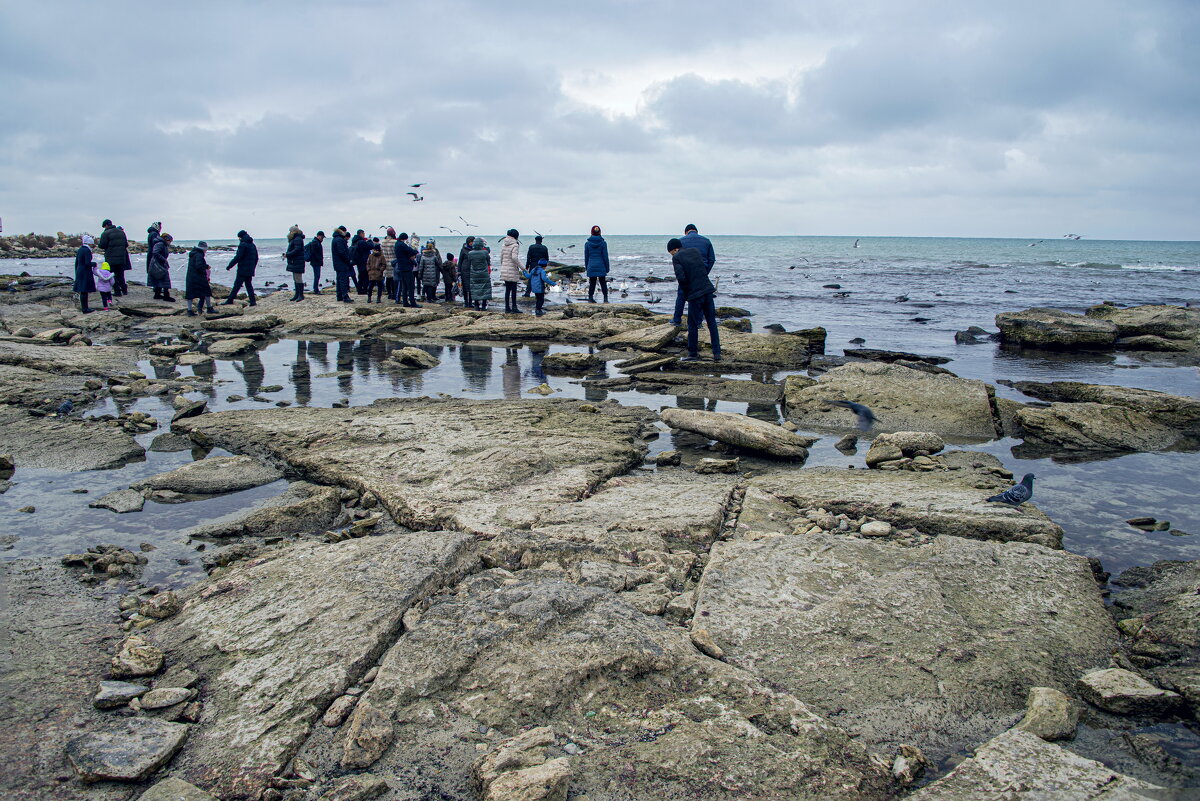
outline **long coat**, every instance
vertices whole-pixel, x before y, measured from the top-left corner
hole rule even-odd
[[[305,273],[304,248],[304,237],[297,233],[289,234],[289,241],[285,252],[286,258],[286,267],[287,271],[292,272],[296,281],[300,281],[299,275]]]
[[[501,280],[507,282],[517,282],[521,280],[520,244],[518,240],[510,236],[506,236],[501,243],[500,274]]]
[[[212,294],[210,282],[207,274],[208,268],[205,257],[205,253],[198,248],[193,248],[189,253],[187,270],[185,280],[185,298],[189,300],[210,297]]]
[[[103,231],[97,241],[97,247],[104,251],[104,261],[108,262],[113,272],[122,272],[129,269],[130,264],[128,252],[128,239],[124,231],[116,226],[111,226]]]
[[[419,263],[420,279],[423,286],[438,286],[441,276],[441,272],[442,260],[439,252],[435,249],[432,249],[423,251]]]
[[[92,270],[94,265],[92,250],[86,245],[81,245],[76,254],[75,267],[75,274],[73,286],[73,292],[80,293],[88,293],[96,291]]]
[[[487,250],[481,248],[470,251],[467,258],[467,264],[470,269],[470,294],[472,301],[491,300],[492,294],[490,264],[490,256]]]
[[[584,249],[584,258],[587,277],[604,277],[609,273],[609,256],[606,242],[600,235],[592,235],[587,239]]]
[[[160,237],[155,237],[150,254],[150,267],[148,271],[148,285],[155,289],[170,289],[172,285],[170,275],[169,255],[170,251],[167,242]],[[162,275],[157,278],[153,277],[155,268],[161,269]]]

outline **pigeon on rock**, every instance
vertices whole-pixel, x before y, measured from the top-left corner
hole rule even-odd
[[[69,416],[73,410],[73,403],[69,400],[65,400],[57,407],[57,415],[62,416]]]
[[[850,401],[842,400],[825,400],[824,402],[829,405],[836,406],[848,409],[855,413],[857,417],[857,427],[864,432],[869,431],[873,425],[877,422],[877,418],[871,409],[865,405]]]
[[[994,502],[1007,504],[1017,508],[1032,498],[1034,474],[1030,473],[1025,475],[1020,482],[1002,493],[987,498],[985,502]]]

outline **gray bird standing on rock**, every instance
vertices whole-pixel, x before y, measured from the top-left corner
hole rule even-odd
[[[1020,483],[1001,493],[988,498],[985,502],[994,502],[1007,504],[1016,507],[1032,499],[1034,474],[1025,474]]]

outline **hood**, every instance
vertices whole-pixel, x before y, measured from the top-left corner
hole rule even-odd
[[[148,227],[147,232],[149,234],[155,234],[159,233],[161,229],[158,224],[152,224]]]
[[[588,242],[598,243],[604,241],[602,236],[598,235],[592,235],[588,237]]]

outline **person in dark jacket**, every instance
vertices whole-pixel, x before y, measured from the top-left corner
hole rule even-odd
[[[607,276],[609,272],[609,256],[606,242],[601,235],[601,230],[599,226],[593,226],[584,247],[584,262],[589,282],[588,297],[588,303],[596,303],[594,296],[597,283],[600,285],[604,303],[609,303],[607,281]]]
[[[673,268],[679,289],[688,302],[688,355],[682,361],[694,361],[698,359],[698,330],[702,318],[707,324],[714,361],[721,361],[719,336],[714,299],[715,289],[708,277],[708,271],[701,252],[692,248],[685,248],[679,239],[671,239],[666,246],[672,257]]]
[[[209,278],[209,268],[205,257],[209,245],[204,241],[200,241],[189,253],[188,264],[185,280],[185,297],[188,303],[188,316],[195,316],[193,309],[193,300],[197,301],[197,311],[213,313],[211,282]]]
[[[296,224],[290,228],[288,235],[288,244],[285,252],[286,270],[292,273],[295,291],[291,301],[298,302],[304,300],[304,274],[305,270],[304,253],[304,236],[302,231]]]
[[[476,237],[467,258],[467,263],[470,268],[471,298],[475,309],[486,310],[488,302],[492,297],[490,253],[485,240],[481,237]]]
[[[414,271],[414,260],[418,255],[418,251],[408,244],[408,234],[403,232],[398,235],[394,251],[395,262],[393,266],[397,285],[396,303],[409,307],[419,307],[415,295],[416,279]]]
[[[697,250],[701,256],[706,268],[706,272],[710,273],[715,263],[715,254],[711,242],[708,238],[699,235],[697,228],[694,224],[688,224],[685,228],[684,236],[680,240],[683,248],[689,248]],[[681,288],[677,288],[676,303],[671,323],[680,326],[686,298]]]
[[[109,264],[114,277],[112,290],[114,296],[128,295],[128,291],[124,274],[131,266],[128,251],[128,239],[123,229],[113,224],[111,220],[105,219],[102,224],[104,230],[97,242],[97,246],[104,251],[104,261]]]
[[[150,255],[150,264],[148,272],[150,279],[150,286],[155,289],[155,298],[174,303],[176,299],[170,296],[171,284],[169,258],[171,245],[173,238],[170,234],[162,233],[156,235]]]
[[[458,264],[460,284],[462,290],[463,304],[464,309],[472,307],[470,288],[471,275],[468,257],[472,249],[475,238],[474,236],[468,236],[460,250]]]
[[[82,243],[76,253],[73,291],[79,294],[81,310],[84,314],[90,313],[88,294],[96,291],[93,269],[95,264],[91,247],[95,242],[90,235],[85,234],[82,238]]]
[[[331,257],[336,279],[336,297],[339,302],[353,302],[349,295],[350,281],[353,269],[349,245],[347,241],[349,234],[345,226],[340,226],[334,231],[331,249]]]
[[[147,254],[146,265],[148,271],[151,262],[154,242],[160,234],[162,229],[162,224],[160,220],[152,223],[147,230]]]
[[[235,281],[228,297],[221,305],[232,305],[239,291],[244,286],[246,290],[250,306],[256,306],[256,296],[252,283],[258,261],[258,253],[257,248],[251,236],[244,230],[240,230],[237,235],[239,239],[239,245],[234,257],[227,266],[227,270],[237,267]]]
[[[152,269],[155,262],[154,256],[157,242],[161,237],[161,222],[154,222],[147,229],[148,236],[147,243],[147,284],[155,290],[154,298],[174,302],[169,293],[170,285],[169,266],[166,259],[162,260],[158,267],[163,269]],[[153,273],[158,273],[159,277],[155,278]],[[167,251],[169,256],[169,245]]]
[[[314,237],[308,244],[307,248],[306,261],[311,265],[313,272],[313,294],[321,294],[319,287],[321,269],[324,263],[324,259],[323,242],[325,238],[324,232],[319,230]]]
[[[455,295],[455,282],[458,275],[455,258],[452,253],[448,253],[442,263],[441,272],[444,288],[444,302],[453,303]]]
[[[548,247],[543,244],[543,235],[535,236],[534,244],[529,246],[526,256],[525,265],[526,272],[531,272],[544,258],[548,263],[549,257]],[[531,293],[531,282],[527,279],[523,297],[530,297]]]
[[[367,282],[366,269],[366,264],[372,249],[372,241],[366,237],[363,229],[358,229],[351,243],[351,257],[355,270],[354,279],[358,294],[365,294]]]

